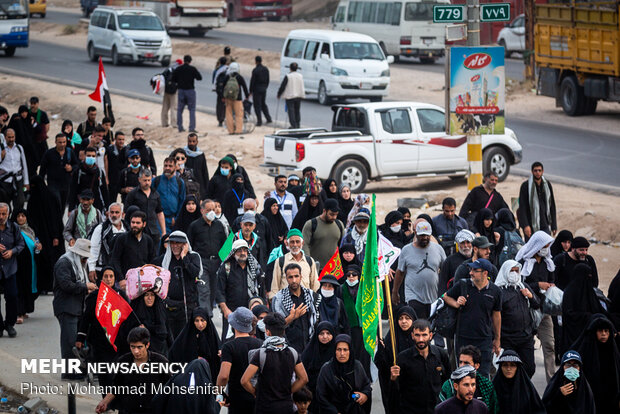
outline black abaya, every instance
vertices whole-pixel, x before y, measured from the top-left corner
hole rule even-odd
[[[275,247],[282,245],[283,247],[288,231],[288,226],[285,221],[281,214],[280,210],[274,215],[271,211],[271,207],[275,204],[277,204],[277,200],[274,198],[267,198],[264,203],[264,208],[261,214],[262,216],[266,217],[270,227],[273,240],[273,243]]]
[[[591,388],[587,380],[582,373],[576,381],[576,390],[567,396],[564,396],[559,389],[570,381],[564,377],[564,369],[562,365],[550,380],[545,390],[542,400],[548,414],[596,414],[595,402]],[[581,371],[583,371],[583,366],[581,366]]]
[[[163,301],[156,294],[153,306],[149,308],[145,302],[143,294],[131,301],[131,307],[143,326],[148,329],[151,336],[151,341],[150,350],[164,355],[168,355],[168,350],[172,342],[172,336],[167,326],[167,319],[165,307]]]
[[[319,197],[318,204],[314,207],[311,206],[310,200],[314,195],[308,195],[302,204],[297,214],[293,220],[291,228],[302,230],[305,223],[309,220],[322,214],[323,210],[323,203]]]
[[[523,366],[522,362],[515,362],[517,366],[515,375],[511,380],[505,377],[501,368],[498,368],[497,373],[493,380],[493,386],[497,394],[499,405],[499,412],[503,414],[545,414],[545,408],[537,391],[527,374]],[[518,357],[515,351],[505,351],[503,356],[511,352]]]
[[[174,230],[179,230],[187,234],[188,229],[190,224],[197,219],[201,218],[200,204],[195,195],[191,194],[186,197],[178,217],[175,222]],[[193,201],[196,205],[196,210],[192,213],[188,212],[186,208],[188,201]]]
[[[309,381],[307,385],[314,396],[316,393],[316,386],[321,367],[332,358],[335,352],[336,345],[334,341],[336,335],[334,325],[327,321],[317,323],[313,335],[301,356],[301,362],[303,363],[307,373]],[[333,337],[331,341],[326,344],[322,344],[319,340],[318,335],[325,330],[329,331]],[[309,412],[318,412],[318,404],[315,397],[309,408]]]

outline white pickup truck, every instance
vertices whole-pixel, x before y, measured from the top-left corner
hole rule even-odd
[[[434,105],[416,102],[379,102],[333,106],[332,132],[322,128],[281,130],[264,138],[264,163],[260,166],[271,175],[298,172],[309,166],[315,167],[319,178],[333,178],[340,184],[347,183],[353,192],[362,192],[369,180],[383,180],[410,177],[447,176],[454,178],[466,176],[468,169],[466,136],[449,136],[445,132],[445,117],[443,108]],[[505,134],[482,135],[483,161],[483,171],[493,170],[501,181],[507,177],[511,165],[519,163],[522,158],[522,149],[513,130],[505,127]]]

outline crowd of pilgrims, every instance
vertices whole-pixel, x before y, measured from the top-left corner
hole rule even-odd
[[[220,395],[105,395],[97,411],[114,408],[123,413],[174,412],[217,412],[226,405],[230,413],[370,413],[380,402],[372,400],[372,384],[380,386],[383,407],[386,413],[620,413],[620,359],[617,330],[620,325],[620,272],[610,284],[607,297],[598,289],[599,277],[595,259],[588,254],[589,241],[566,230],[557,232],[556,207],[551,184],[542,176],[543,164],[534,163],[531,177],[520,186],[518,221],[496,188],[498,177],[491,173],[466,197],[458,215],[454,198],[444,198],[439,215],[413,217],[407,207],[391,210],[377,229],[370,229],[370,196],[365,194],[352,195],[349,187],[330,179],[321,182],[312,166],[304,169],[302,176],[275,176],[273,190],[258,196],[247,172],[232,153],[221,158],[211,177],[196,134],[188,134],[187,145],[166,156],[160,176],[143,129],[133,128],[130,142],[108,117],[98,124],[96,107],[88,108],[87,119],[76,127],[65,119],[51,149],[46,147],[49,120],[35,97],[11,116],[0,106],[2,159],[0,163],[0,279],[7,308],[0,335],[17,336],[15,325],[26,323],[39,295],[54,292],[53,309],[60,326],[60,347],[63,358],[84,357],[91,361],[189,362],[186,372],[178,375],[98,376],[99,385],[145,382],[213,384],[221,387]],[[373,357],[364,349],[362,325],[356,305],[369,231],[376,231],[402,252],[390,271],[394,320],[393,333],[386,329]],[[130,303],[133,313],[122,325],[113,347],[94,314],[100,283],[113,288]],[[127,270],[151,263],[172,272],[165,300],[151,289],[130,301],[125,292]],[[441,335],[435,323],[437,299],[457,311],[454,335]],[[542,345],[547,386],[542,397],[533,385],[535,335]],[[338,247],[344,275],[319,275]],[[547,293],[556,288],[564,293],[551,312]],[[218,331],[213,321],[215,307],[222,313],[222,329]],[[389,314],[385,305],[381,315],[384,322]],[[230,253],[220,251],[231,240]],[[71,374],[62,374],[67,379],[81,379]]]

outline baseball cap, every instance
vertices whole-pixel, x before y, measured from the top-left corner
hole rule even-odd
[[[424,221],[420,221],[416,226],[416,227],[415,231],[416,235],[432,235],[432,228],[431,226],[428,222]]]
[[[466,265],[472,269],[482,269],[487,271],[488,272],[492,272],[493,270],[493,265],[486,259],[480,258]]]
[[[136,149],[130,149],[127,154],[128,158],[130,158],[136,156],[140,156],[140,152]]]
[[[290,176],[289,174],[287,181],[296,180],[296,181],[300,181],[300,178],[295,174],[291,174]]]
[[[328,211],[335,212],[339,212],[339,206],[337,200],[333,199],[327,199],[324,203],[324,209]]]
[[[473,246],[479,248],[487,248],[493,246],[493,244],[489,242],[488,238],[485,236],[479,236],[475,238],[474,239],[472,243]]]
[[[94,199],[94,194],[92,190],[88,189],[84,189],[79,195],[79,199],[83,199],[88,200]]]
[[[255,215],[249,212],[245,212],[242,217],[241,222],[242,223],[251,223],[256,224],[256,222]]]
[[[370,215],[368,210],[364,208],[363,208],[359,210],[355,216],[354,215],[353,221],[361,220],[365,220],[369,221],[370,219]]]
[[[563,364],[571,360],[573,360],[579,362],[579,364],[582,364],[582,360],[580,355],[578,352],[573,350],[568,350],[570,351],[566,351],[562,357],[561,364]]]
[[[249,249],[249,247],[246,241],[242,239],[240,239],[235,241],[234,240],[232,247],[232,251],[235,251],[241,248],[244,248]]]

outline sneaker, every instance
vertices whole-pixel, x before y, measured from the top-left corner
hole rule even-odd
[[[12,338],[16,337],[17,333],[13,326],[6,326],[5,328],[10,338]]]
[[[177,132],[185,132],[185,129],[181,128],[177,130],[179,131]]]
[[[192,133],[196,133],[197,135],[198,131],[194,129],[190,129],[189,132]]]
[[[223,127],[223,123],[221,122],[219,122],[218,125],[218,127]]]
[[[270,119],[266,121],[265,124],[271,124],[273,121]]]

